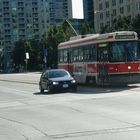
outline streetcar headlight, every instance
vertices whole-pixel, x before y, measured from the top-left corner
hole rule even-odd
[[[138,70],[140,70],[140,64],[138,67]]]
[[[131,66],[128,66],[128,70],[132,69],[131,68]]]

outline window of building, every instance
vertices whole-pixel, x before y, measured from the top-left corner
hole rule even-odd
[[[99,10],[102,10],[103,8],[103,6],[101,2],[99,5]]]
[[[123,2],[123,0],[122,0],[119,1],[121,5]]]
[[[106,8],[109,8],[109,1],[106,1],[105,6],[106,4]]]
[[[123,14],[124,12],[124,7],[120,7],[120,13]]]
[[[103,13],[100,13],[100,18],[102,21],[103,17]]]
[[[140,10],[140,2],[136,3],[136,8],[139,12]]]
[[[110,12],[108,11],[106,11],[106,18],[109,18],[110,14]]]
[[[116,6],[116,0],[112,0],[112,6]]]
[[[130,12],[131,10],[131,9],[130,5],[127,5],[127,12]]]
[[[116,8],[115,10],[114,8],[112,12],[113,16],[116,16],[117,14]]]
[[[110,26],[110,21],[108,21],[107,20],[106,25]]]
[[[104,23],[101,22],[100,24],[100,28],[101,30],[104,26]]]

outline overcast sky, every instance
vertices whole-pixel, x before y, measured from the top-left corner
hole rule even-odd
[[[84,15],[83,17],[83,0],[72,0],[73,14],[73,18],[83,19]]]

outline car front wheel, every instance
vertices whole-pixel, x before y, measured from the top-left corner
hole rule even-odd
[[[48,93],[53,93],[53,91],[51,87],[49,85],[48,87]]]

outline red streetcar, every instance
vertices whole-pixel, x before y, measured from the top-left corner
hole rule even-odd
[[[114,84],[122,84],[139,83],[140,81],[140,48],[138,44],[138,40],[137,33],[133,31],[118,31],[120,32],[116,32],[104,34],[97,34],[93,35],[83,38],[72,40],[71,40],[67,42],[60,43],[58,46],[58,66],[59,68],[63,68],[67,70],[72,74],[73,74],[78,83],[94,83],[99,85]]]

